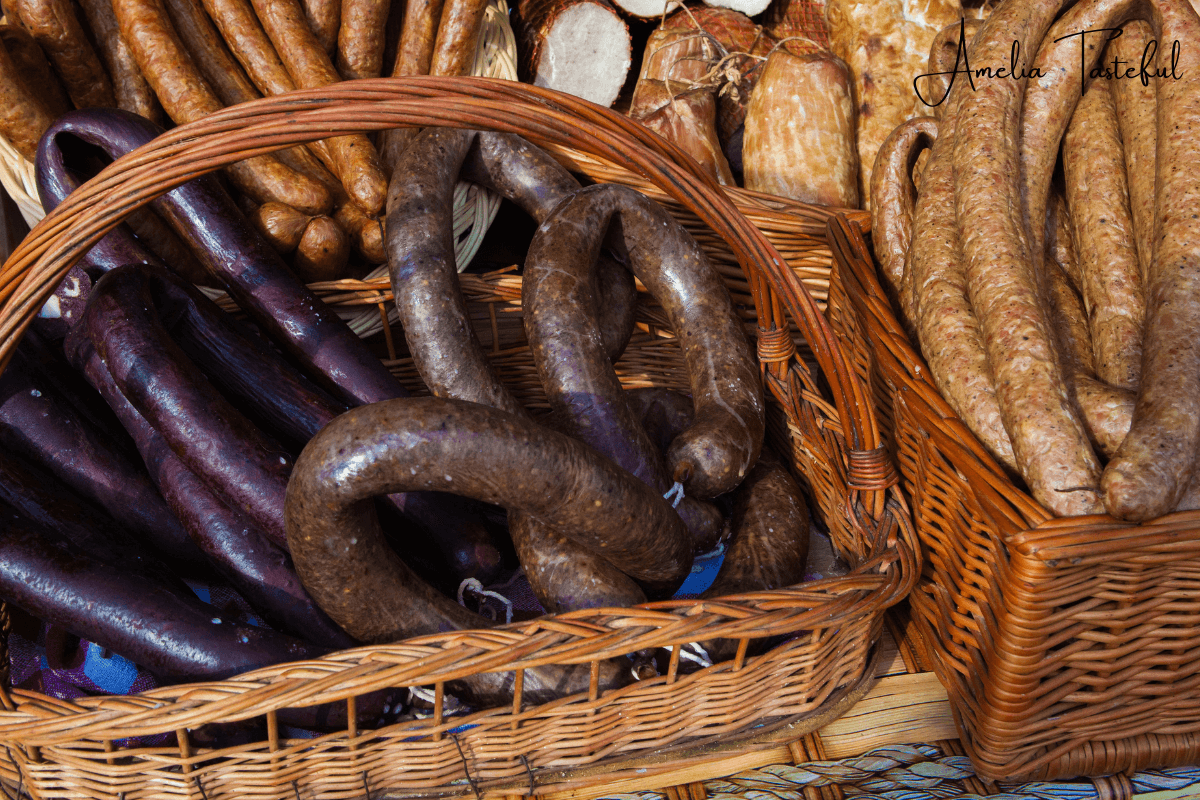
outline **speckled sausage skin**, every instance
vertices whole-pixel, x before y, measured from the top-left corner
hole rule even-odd
[[[735,493],[731,540],[716,579],[703,596],[714,597],[745,592],[783,588],[803,581],[809,546],[809,515],[807,505],[799,486],[783,464],[765,449],[762,457]]]
[[[561,201],[580,188],[579,182],[546,152],[518,135],[481,130],[475,139],[463,164],[461,178],[485,187],[516,204],[540,224]],[[620,357],[633,331],[637,292],[632,275],[607,250],[601,253],[595,274],[597,294],[601,299],[600,332],[606,351],[614,362]]]
[[[952,161],[960,94],[957,86],[939,123],[939,135],[932,148],[921,179],[921,191],[914,210],[912,243],[909,249],[905,272],[912,275],[908,305],[915,310],[917,338],[936,387],[965,424],[1000,463],[1015,471],[1011,440],[1002,423],[993,380],[979,330],[979,323],[968,298],[959,235],[954,221]]]
[[[35,615],[124,656],[162,677],[173,680],[218,680],[252,669],[286,661],[317,657],[329,651],[262,627],[236,624],[220,618],[216,608],[203,603],[190,593],[133,573],[125,567],[106,564],[5,507],[0,508],[0,596]]]
[[[1136,245],[1144,282],[1149,273],[1154,243],[1155,165],[1157,140],[1156,117],[1157,106],[1155,69],[1158,61],[1154,56],[1145,67],[1150,74],[1145,86],[1140,79],[1113,80],[1111,88],[1120,128]],[[1122,35],[1108,44],[1106,59],[1116,58],[1139,67],[1148,44],[1154,38],[1152,28],[1144,20],[1133,20],[1125,24]]]
[[[662,455],[637,420],[600,339],[598,320],[601,306],[594,287],[594,265],[616,209],[604,196],[586,193],[570,197],[538,228],[527,254],[522,291],[525,328],[535,365],[549,402],[568,434],[583,441],[662,494],[672,488]],[[646,213],[647,202],[634,206],[626,200],[621,207],[621,223],[610,227],[628,252],[635,271],[668,273],[692,253],[678,246],[683,240],[676,231],[665,234],[668,249],[660,250],[647,240],[625,235],[632,216]],[[704,552],[714,546],[722,528],[719,516],[686,496],[676,508],[694,538],[696,552]],[[663,212],[651,221],[641,220],[639,233],[660,227],[661,219],[671,219]]]
[[[1141,273],[1134,237],[1120,133],[1108,81],[1094,80],[1078,105],[1062,144],[1067,199],[1083,281],[1081,288],[1089,322],[1097,377],[1108,384],[1135,391],[1139,383],[1145,304]]]
[[[1200,199],[1200,73],[1200,52],[1184,45],[1179,48],[1178,79],[1158,81],[1156,187],[1156,241],[1146,293],[1147,316],[1141,384],[1130,432],[1102,478],[1108,512],[1121,518],[1138,521],[1156,517],[1176,507],[1195,471],[1196,454],[1200,448],[1200,413],[1196,410],[1200,391],[1200,342],[1194,329],[1200,314],[1200,224],[1194,216]],[[1200,40],[1200,20],[1186,1],[1153,3],[1153,22],[1159,41],[1188,43]]]
[[[1032,66],[1042,75],[1029,78],[1021,107],[1020,136],[1021,167],[1023,171],[1028,220],[1040,220],[1046,208],[1060,144],[1082,92],[1078,76],[1088,74],[1103,53],[1107,34],[1096,34],[1083,37],[1082,61],[1080,31],[1093,30],[1119,23],[1139,0],[1094,0],[1078,3],[1067,10],[1047,32]],[[1030,224],[1034,257],[1041,253],[1041,229]]]
[[[1100,465],[1090,445],[1082,421],[1073,406],[1056,356],[1051,325],[1036,276],[1034,232],[1023,213],[1020,153],[1021,105],[1025,81],[995,78],[975,81],[975,90],[958,83],[953,91],[963,90],[953,156],[955,217],[960,232],[970,301],[978,316],[985,350],[995,379],[996,396],[1005,426],[1011,437],[1018,468],[1035,498],[1057,515],[1068,516],[1102,512],[1099,490]],[[1041,41],[1063,0],[1040,0],[1026,4],[1007,4],[997,8],[973,41],[972,56],[981,63],[1001,63],[1010,53],[1013,41]],[[1039,233],[1045,216],[1042,210],[1037,217]]]
[[[262,529],[225,502],[188,469],[166,441],[122,393],[90,341],[86,337],[72,336],[68,341],[73,361],[94,385],[130,433],[154,481],[195,544],[202,548],[209,561],[269,623],[305,640],[328,647],[345,648],[356,643],[330,620],[306,593],[284,549],[267,538]]]
[[[885,139],[879,149],[871,177],[872,240],[875,253],[885,275],[901,299],[905,297],[905,259],[912,239],[912,221],[916,199],[916,191],[912,179],[912,171],[919,153],[931,146],[938,134],[937,121],[931,117],[917,117],[902,123]],[[906,306],[903,311],[910,324],[914,317],[914,309]]]
[[[597,251],[599,234],[612,222],[630,254],[630,268],[665,309],[685,353],[696,409],[696,421],[673,442],[667,457],[669,478],[683,483],[689,496],[708,498],[723,493],[739,483],[757,457],[764,431],[762,386],[749,347],[726,290],[699,247],[665,210],[635,191],[614,185],[586,187],[561,205],[539,228],[527,262],[527,271],[536,262],[535,251],[540,242],[552,243],[561,253]],[[579,421],[601,411],[589,398],[559,384],[563,400],[573,409],[570,417]],[[532,347],[558,362],[564,354],[545,350],[557,346],[534,338],[554,328],[548,320],[539,320],[540,333],[529,328],[533,310],[525,317]],[[532,310],[537,297],[527,294],[522,301]],[[545,264],[552,265],[561,261],[551,254]],[[543,383],[548,385],[548,374],[542,374]],[[603,392],[605,399],[616,395]]]
[[[928,71],[931,76],[923,83],[918,80],[917,85],[921,95],[927,103],[932,104],[934,117],[940,120],[947,107],[946,100],[951,83],[949,75],[938,73],[948,73],[956,69],[965,69],[959,47],[964,31],[967,49],[983,22],[975,19],[964,19],[946,26],[936,34],[931,44],[928,60]],[[960,79],[966,76],[954,76]]]
[[[664,499],[580,442],[515,415],[473,403],[432,397],[391,401],[351,410],[331,422],[304,448],[289,486],[287,521],[293,555],[306,585],[319,568],[312,557],[318,547],[324,559],[332,558],[333,538],[352,535],[373,512],[370,497],[400,491],[446,491],[530,513],[605,557],[636,580],[664,587],[676,587],[691,569],[691,552],[683,526]],[[336,621],[340,616],[325,608]]]

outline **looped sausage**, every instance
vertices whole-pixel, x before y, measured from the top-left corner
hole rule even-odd
[[[911,276],[905,269],[905,260],[912,238],[912,221],[916,199],[916,191],[911,177],[918,155],[936,140],[938,133],[937,121],[931,117],[917,117],[903,123],[893,130],[880,146],[871,178],[872,239],[876,256],[885,274],[903,302],[912,293],[904,288],[911,283]],[[907,304],[902,310],[907,322],[913,324],[916,310]]]
[[[565,379],[578,379],[579,388],[608,378],[603,369],[584,376],[587,366],[605,362],[585,335],[568,342],[556,337],[571,335],[552,319],[554,301],[586,290],[586,283],[564,277],[573,287],[554,287],[548,280],[571,261],[564,254],[596,254],[600,235],[613,222],[613,232],[629,251],[630,268],[664,308],[680,341],[689,373],[696,414],[693,424],[675,439],[667,454],[668,475],[695,497],[714,497],[735,487],[757,459],[765,427],[762,384],[745,334],[726,288],[698,245],[665,210],[634,190],[614,185],[585,187],[566,201],[539,227],[525,267],[532,279],[525,283],[526,326],[542,381],[577,426],[586,427],[593,415],[603,415],[605,430],[621,430],[623,443],[645,438],[629,420],[628,411],[602,406],[617,394],[572,388]],[[649,475],[652,468],[638,465],[652,449],[645,443],[621,458],[632,468]],[[569,362],[581,365],[575,374],[567,374]],[[567,356],[569,349],[581,354],[575,359]],[[594,301],[580,296],[585,308]]]
[[[512,414],[472,403],[431,397],[391,401],[348,411],[322,430],[302,452],[289,485],[286,512],[289,542],[302,581],[324,610],[348,632],[366,642],[380,642],[434,631],[483,627],[488,623],[430,588],[385,547],[371,498],[387,492],[441,489],[524,512],[573,537],[637,579],[667,591],[678,586],[690,569],[691,555],[683,525],[667,503],[650,489],[581,443]],[[525,696],[545,699],[586,688],[588,669],[547,667],[526,671]],[[476,702],[495,704],[511,696],[511,684],[492,674],[465,679],[459,690]],[[604,682],[617,680],[615,665],[603,662]]]

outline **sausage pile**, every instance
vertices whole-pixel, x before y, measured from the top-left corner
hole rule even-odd
[[[1183,43],[1199,41],[1200,18],[1186,0],[1158,0],[1145,4],[1113,0],[1085,0],[1064,11],[1060,0],[1023,3],[1007,0],[978,28],[955,24],[934,40],[928,71],[955,78],[933,116],[897,126],[878,152],[871,185],[874,249],[907,327],[917,340],[936,384],[951,406],[1000,463],[1020,477],[1040,503],[1059,516],[1104,513],[1135,522],[1200,506],[1200,496],[1193,488],[1200,435],[1200,227],[1194,217],[1200,194],[1200,57]],[[1029,58],[1014,74],[994,74],[1009,62],[1014,40]],[[970,45],[955,46],[965,31]]]
[[[0,510],[9,522],[0,541],[0,596],[173,680],[200,680],[351,646],[496,624],[462,604],[463,589],[507,579],[519,565],[546,611],[623,606],[671,596],[691,571],[695,556],[729,543],[714,592],[745,592],[790,585],[803,579],[809,519],[798,485],[763,448],[765,400],[758,366],[727,289],[699,246],[666,211],[634,190],[612,185],[583,186],[547,154],[514,135],[432,128],[412,136],[387,191],[387,256],[407,346],[431,397],[409,397],[379,360],[295,277],[213,176],[194,180],[153,201],[169,235],[187,247],[190,259],[167,259],[123,223],[85,255],[0,380]],[[523,272],[523,307],[530,347],[554,413],[535,418],[492,373],[464,309],[452,246],[452,193],[460,176],[506,197],[539,223]],[[66,112],[49,127],[38,151],[39,186],[48,209],[74,189],[81,142],[116,157],[152,139],[158,129],[146,119],[115,108]],[[692,397],[664,390],[624,391],[612,369],[634,329],[635,276],[665,309],[690,376]],[[274,629],[249,633],[195,599],[177,577],[198,574],[229,585]],[[525,672],[522,694],[534,702],[584,690],[596,679],[591,669],[549,666]],[[463,679],[448,687],[470,705],[509,703],[514,676],[499,672]],[[245,320],[224,313],[190,282],[196,271],[236,300]],[[631,677],[627,658],[601,664],[600,686],[618,686]]]
[[[40,136],[70,109],[119,108],[163,124],[191,122],[227,106],[296,89],[318,87],[349,79],[428,74],[446,76],[470,74],[488,0],[455,0],[403,3],[381,0],[310,1],[290,0],[18,0],[5,4],[0,33],[0,132],[26,160],[33,161]],[[235,189],[238,202],[268,241],[307,282],[331,280],[365,272],[383,261],[380,227],[390,169],[410,134],[404,130],[389,131],[376,143],[363,134],[336,137],[241,161],[222,171]]]

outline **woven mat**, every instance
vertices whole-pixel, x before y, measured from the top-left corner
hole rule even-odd
[[[984,795],[969,789],[967,784],[976,779],[968,759],[964,756],[948,755],[934,745],[897,745],[873,750],[861,756],[832,761],[817,761],[794,765],[773,765],[702,783],[707,800],[777,800],[801,800],[808,797],[823,797],[812,790],[837,787],[844,797],[860,800],[968,800],[985,797],[989,800],[1104,800],[1106,788],[1091,782],[1052,783],[1042,782],[1002,787]],[[1169,800],[1173,798],[1200,797],[1200,766],[1141,772],[1132,777],[1133,796],[1151,800]],[[607,796],[606,800],[671,800],[666,792],[642,792]]]

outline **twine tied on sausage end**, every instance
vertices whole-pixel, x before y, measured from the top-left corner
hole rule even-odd
[[[677,508],[680,502],[684,499],[685,493],[683,484],[679,481],[675,481],[671,488],[662,497],[671,502],[673,508]]]
[[[465,592],[469,590],[479,595],[493,598],[501,602],[505,609],[505,624],[511,623],[513,615],[513,602],[500,593],[485,589],[477,578],[467,578],[458,586],[457,599],[459,604],[466,607],[465,598]]]

